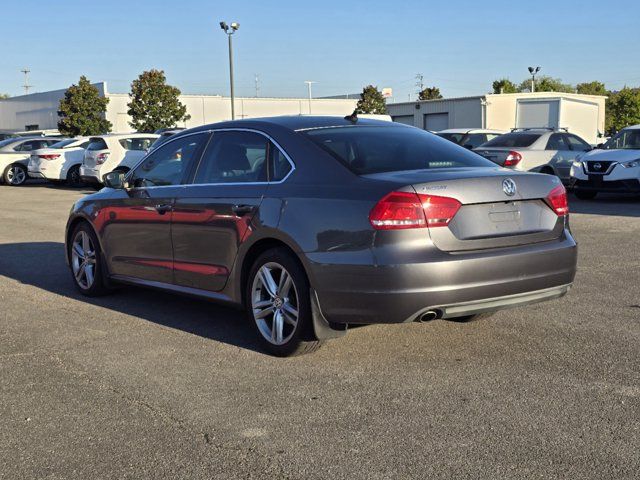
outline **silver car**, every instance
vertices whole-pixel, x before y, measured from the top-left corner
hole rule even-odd
[[[588,143],[578,136],[562,129],[542,128],[533,128],[529,129],[517,129],[493,139],[474,149],[479,154],[499,165],[516,170],[537,172],[556,175],[565,183],[569,182],[572,163],[579,156],[592,149]]]

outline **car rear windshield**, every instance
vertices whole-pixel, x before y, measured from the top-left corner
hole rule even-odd
[[[495,167],[495,164],[464,148],[444,139],[420,129],[408,127],[355,126],[351,127],[321,128],[304,131],[305,135],[322,148],[340,161],[353,172],[361,175],[381,172],[449,168],[474,167]]]
[[[517,147],[521,148],[530,146],[543,134],[535,133],[520,133],[514,132],[501,135],[483,144],[482,147]]]
[[[91,138],[90,141],[89,145],[87,146],[87,150],[90,151],[106,150],[108,147],[105,141],[101,138]]]
[[[448,140],[453,142],[457,144],[460,144],[465,136],[465,134],[461,133],[437,133],[437,135]]]

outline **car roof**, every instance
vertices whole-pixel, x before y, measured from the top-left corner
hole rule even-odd
[[[405,125],[386,121],[367,118],[360,118],[355,122],[348,120],[341,116],[322,116],[296,115],[294,116],[283,116],[267,117],[229,121],[205,125],[191,130],[192,131],[208,130],[212,128],[258,128],[266,126],[277,125],[292,130],[301,130],[345,126],[374,126],[397,127],[402,128],[407,126]]]
[[[122,138],[144,138],[149,137],[158,138],[159,135],[151,133],[111,133],[113,134],[94,135],[89,138],[117,139]]]
[[[492,133],[501,134],[506,132],[498,130],[491,129],[473,128],[454,128],[450,129],[441,130],[435,133],[461,133],[465,134],[472,133]]]
[[[638,125],[632,125],[628,126],[621,130],[635,130],[640,129],[640,124],[636,124]]]

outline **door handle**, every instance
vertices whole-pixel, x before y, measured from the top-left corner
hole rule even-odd
[[[157,212],[161,215],[163,215],[168,212],[172,210],[172,206],[168,204],[159,204],[154,207]]]
[[[233,205],[232,210],[237,216],[241,216],[252,213],[255,209],[255,206],[251,205]]]

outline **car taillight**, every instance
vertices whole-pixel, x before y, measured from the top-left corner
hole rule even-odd
[[[568,214],[569,210],[567,196],[565,187],[561,184],[551,190],[551,191],[545,200],[555,213],[559,216],[564,216]]]
[[[505,167],[512,167],[517,165],[522,159],[522,155],[519,153],[515,151],[509,151],[504,164]]]
[[[381,199],[370,212],[369,219],[372,226],[376,229],[386,230],[418,228],[447,226],[460,208],[461,203],[453,198],[404,192],[391,192]]]
[[[52,160],[56,159],[60,157],[60,154],[42,154],[37,156],[40,157],[38,158],[45,160]]]
[[[99,165],[103,164],[104,163],[108,160],[109,156],[109,153],[101,153],[96,156],[96,164]]]

